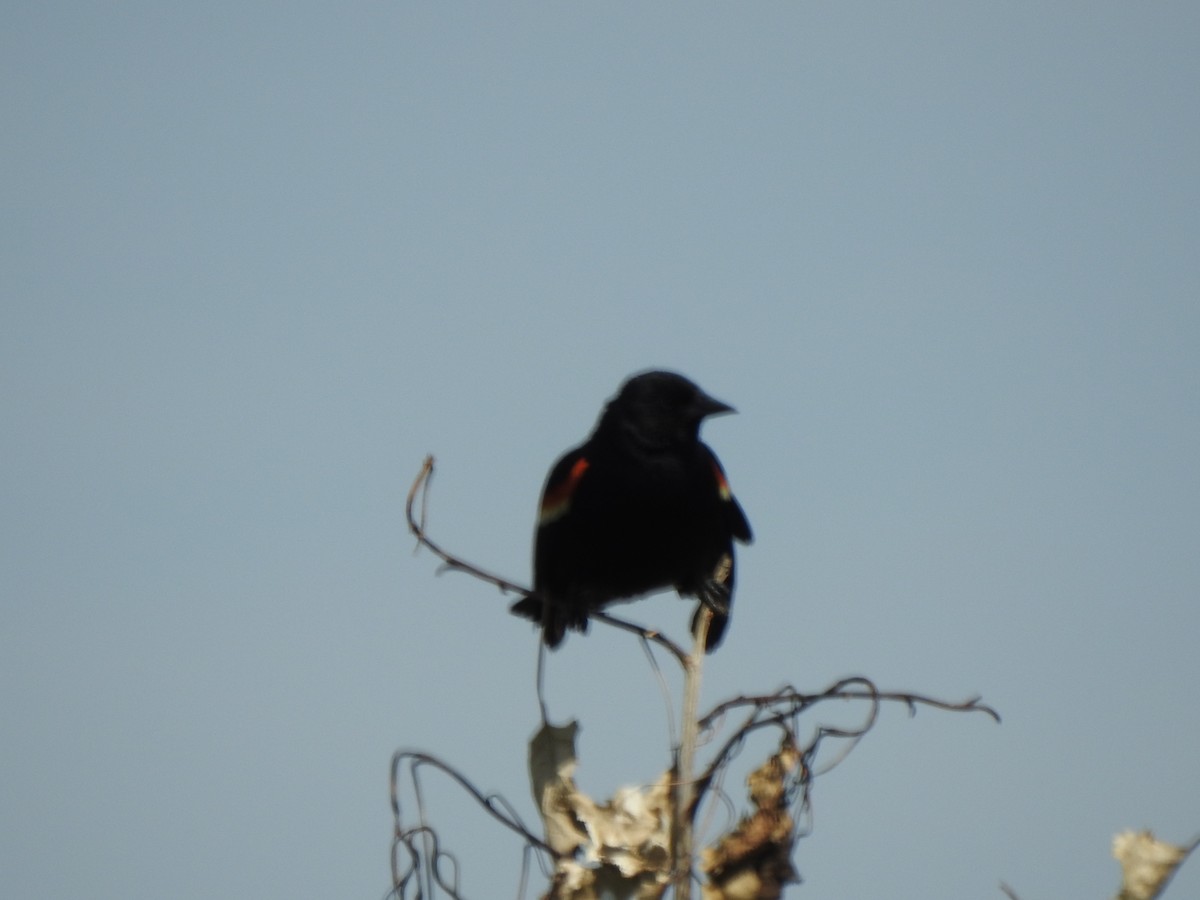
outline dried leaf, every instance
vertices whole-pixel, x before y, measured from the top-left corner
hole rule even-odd
[[[801,755],[790,739],[785,738],[778,752],[747,777],[750,797],[757,809],[738,823],[737,827],[701,853],[701,868],[710,878],[703,888],[703,900],[766,900],[781,897],[784,885],[799,881],[790,859],[794,838],[794,823],[788,808],[789,787],[803,765]]]
[[[574,814],[573,796],[576,792],[572,776],[576,765],[575,740],[579,725],[575,720],[564,726],[553,726],[546,722],[529,743],[529,765],[533,798],[543,820],[547,843],[559,854],[569,856],[587,841],[587,836]]]
[[[1186,848],[1157,840],[1149,830],[1139,832],[1127,831],[1114,837],[1112,853],[1123,868],[1123,884],[1117,900],[1153,900],[1158,897],[1178,867],[1196,846],[1196,842]]]
[[[532,792],[545,826],[547,841],[561,855],[549,896],[558,900],[589,900],[602,896],[616,900],[652,900],[662,896],[668,884],[671,861],[670,848],[671,797],[669,772],[648,789],[621,787],[612,800],[600,805],[578,790],[572,777],[577,763],[574,744],[579,725],[573,721],[565,726],[544,725],[531,741],[529,754]]]

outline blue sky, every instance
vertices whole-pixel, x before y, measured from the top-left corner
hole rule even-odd
[[[996,896],[1002,879],[1025,897],[1110,896],[1118,880],[1110,836],[1132,826],[1181,843],[1200,831],[1196,699],[1200,621],[1200,7],[1183,3],[1000,4],[151,4],[9,4],[0,30],[2,494],[0,674],[0,870],[11,897],[380,897],[389,887],[388,761],[398,746],[434,751],[531,816],[524,753],[537,721],[534,630],[506,614],[507,597],[412,554],[402,502],[426,452],[437,454],[429,524],[436,540],[507,577],[527,581],[535,502],[549,463],[583,436],[624,376],[649,366],[680,369],[740,412],[705,426],[758,537],[741,556],[737,610],[723,648],[708,663],[703,704],[788,683],[814,691],[847,674],[955,700],[980,693],[1005,720],[891,709],[845,763],[816,783],[814,829],[795,854],[807,891],[821,897]],[[655,778],[669,762],[662,701],[636,641],[598,627],[549,658],[551,715],[582,721],[580,785],[597,795]],[[513,895],[520,847],[450,790],[430,787],[434,821],[461,861],[468,896]],[[628,616],[682,635],[691,607],[664,596],[626,609]],[[1200,883],[1194,862],[1168,895],[1194,896]]]

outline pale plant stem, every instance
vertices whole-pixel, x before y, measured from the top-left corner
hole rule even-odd
[[[693,846],[693,807],[695,794],[694,756],[698,737],[698,705],[706,640],[712,614],[707,608],[700,615],[692,650],[684,668],[684,689],[674,814],[675,882],[674,900],[690,900]]]

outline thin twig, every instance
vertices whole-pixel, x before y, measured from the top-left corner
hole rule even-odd
[[[430,539],[425,528],[428,485],[434,471],[434,457],[427,454],[421,469],[410,489],[406,504],[406,519],[411,532],[416,536],[419,545],[423,545],[441,559],[446,569],[461,571],[494,585],[504,592],[529,595],[529,589],[485,570],[449,553]],[[421,516],[419,522],[413,515],[414,502],[419,492],[421,497]]]
[[[646,636],[641,637],[640,644],[658,684],[664,705],[668,732],[668,746],[675,746],[676,742],[674,712],[671,692],[661,668],[654,654],[650,641]]]
[[[410,771],[424,765],[431,766],[449,777],[476,800],[492,817],[523,838],[526,842],[543,850],[556,859],[559,855],[550,845],[535,835],[516,817],[508,803],[495,795],[486,795],[476,787],[454,768],[436,757],[422,752],[412,751],[397,751],[393,756],[391,774],[393,812],[397,822],[401,820],[398,785],[400,768],[406,759],[412,761]]]
[[[809,765],[813,760],[817,745],[826,737],[847,739],[851,743],[840,755],[809,776],[822,774],[837,765],[875,724],[881,702],[899,702],[905,704],[912,714],[920,705],[956,712],[983,712],[999,723],[1000,715],[978,697],[955,703],[913,693],[879,691],[870,679],[860,676],[852,676],[839,680],[823,691],[815,694],[802,694],[789,684],[772,694],[740,696],[721,702],[699,720],[700,729],[711,729],[714,723],[732,710],[749,708],[746,718],[717,751],[706,769],[697,779],[697,801],[701,798],[713,780],[750,734],[762,728],[779,727],[794,735],[796,718],[812,706],[827,700],[868,700],[870,705],[865,720],[854,728],[821,726],[810,747]]]
[[[683,668],[688,665],[688,654],[678,645],[658,631],[644,627],[601,611],[589,611],[588,618],[638,635],[645,639],[661,646],[673,655]]]
[[[543,726],[548,725],[548,711],[544,693],[544,681],[545,663],[547,648],[543,641],[538,640],[538,654],[536,668],[536,692],[540,715]]]
[[[783,702],[793,703],[799,711],[820,701],[831,699],[866,699],[901,702],[908,706],[910,713],[915,713],[918,706],[927,706],[948,711],[983,712],[997,722],[1002,721],[999,713],[992,707],[986,704],[977,696],[964,701],[953,702],[907,692],[882,692],[874,690],[869,680],[859,676],[852,676],[838,681],[821,693],[805,695],[788,685],[771,695],[744,695],[721,702],[701,718],[701,728],[709,728],[712,722],[731,709],[748,706],[765,706]],[[852,683],[867,684],[872,687],[864,691],[857,691],[848,687]]]

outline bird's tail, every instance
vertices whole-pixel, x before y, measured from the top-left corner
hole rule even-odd
[[[510,607],[510,613],[529,619],[542,625],[544,643],[551,649],[557,648],[564,638],[568,623],[560,613],[560,607],[552,603],[545,603],[539,594],[530,593]]]

